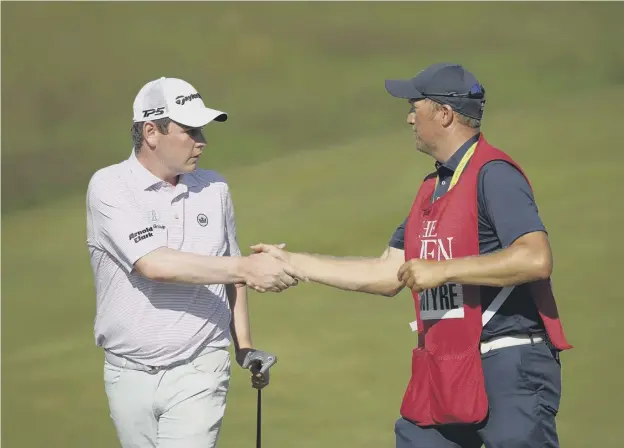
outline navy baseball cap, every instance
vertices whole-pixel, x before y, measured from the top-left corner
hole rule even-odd
[[[430,66],[411,79],[405,80],[385,80],[385,89],[393,96],[399,98],[417,100],[427,98],[439,103],[451,106],[456,112],[478,120],[482,118],[485,101],[485,89],[478,81],[475,76],[459,64],[445,63],[439,63]]]

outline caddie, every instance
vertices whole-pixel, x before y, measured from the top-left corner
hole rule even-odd
[[[406,119],[415,137],[417,150],[435,159],[435,170],[423,180],[406,220],[397,228],[381,258],[345,258],[289,252],[273,245],[259,244],[252,246],[255,251],[268,253],[291,264],[309,280],[342,289],[389,296],[395,295],[405,286],[412,289],[416,318],[411,327],[418,332],[418,344],[412,354],[412,370],[395,427],[396,448],[489,448],[554,448],[559,446],[555,420],[561,396],[560,351],[571,348],[564,335],[551,287],[552,255],[546,229],[540,217],[531,186],[522,168],[507,154],[488,143],[480,129],[485,103],[485,89],[475,76],[458,63],[433,64],[409,80],[386,80],[386,89],[392,96],[408,100],[410,109]]]

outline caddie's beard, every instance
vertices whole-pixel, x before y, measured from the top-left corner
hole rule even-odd
[[[432,143],[428,143],[423,140],[420,136],[417,130],[414,131],[415,143],[416,149],[420,152],[421,152],[428,155],[433,155],[436,149],[436,146]]]

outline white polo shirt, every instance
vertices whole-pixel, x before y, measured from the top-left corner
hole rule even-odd
[[[213,347],[227,347],[230,342],[229,326],[231,315],[224,285],[188,285],[156,282],[141,276],[132,267],[139,258],[160,247],[164,247],[209,256],[239,256],[233,207],[227,182],[218,173],[201,169],[182,175],[178,184],[174,187],[153,175],[137,160],[134,151],[128,160],[96,171],[90,180],[87,195],[87,244],[94,276],[96,295],[96,315],[94,329],[96,345],[117,354],[147,365],[161,366],[190,357],[204,342]]]

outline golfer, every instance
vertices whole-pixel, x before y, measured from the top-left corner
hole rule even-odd
[[[188,82],[173,78],[161,78],[145,84],[134,100],[133,150],[128,160],[98,170],[89,181],[87,196],[87,243],[94,276],[97,303],[94,329],[96,345],[105,349],[104,382],[112,419],[122,446],[126,448],[206,448],[215,446],[224,414],[230,376],[230,357],[227,348],[233,340],[238,364],[255,372],[251,381],[256,388],[266,387],[269,380],[269,369],[276,360],[275,356],[253,348],[248,316],[246,284],[262,291],[279,291],[297,284],[298,276],[290,266],[266,254],[242,257],[238,246],[232,198],[226,180],[216,172],[196,168],[206,144],[201,128],[213,121],[226,122],[227,113],[205,107],[202,97]]]
[[[407,121],[414,134],[417,150],[435,159],[435,170],[423,180],[406,220],[397,228],[381,258],[346,259],[288,252],[272,245],[259,244],[252,247],[289,263],[312,281],[346,290],[393,296],[406,286],[412,290],[416,318],[411,327],[418,332],[418,346],[413,350],[411,375],[400,409],[401,417],[395,424],[396,448],[479,448],[559,447],[555,421],[561,394],[560,351],[571,348],[564,335],[551,288],[552,255],[544,225],[540,219],[530,183],[521,168],[507,154],[489,144],[480,130],[486,92],[475,76],[458,64],[441,63],[428,67],[410,80],[386,80],[387,92],[410,103]]]

